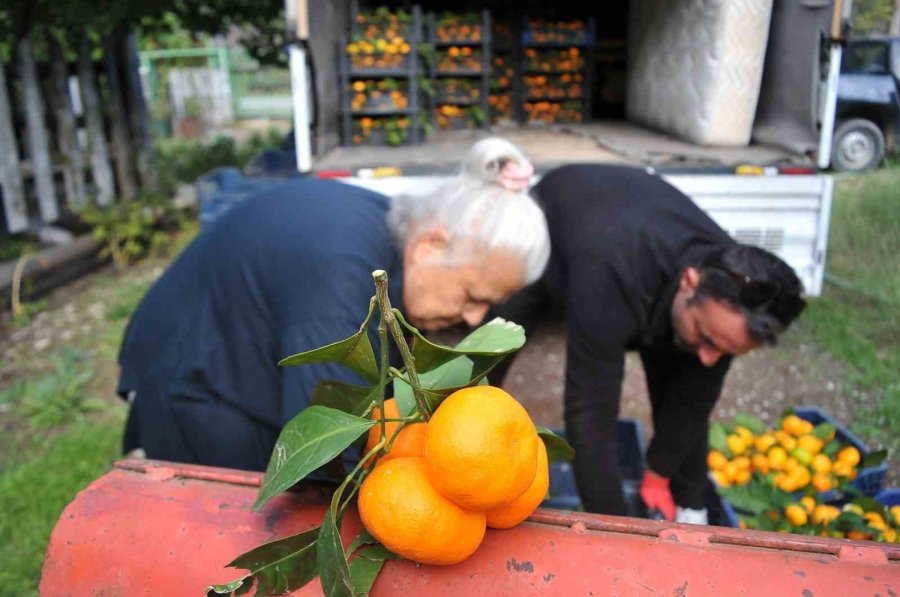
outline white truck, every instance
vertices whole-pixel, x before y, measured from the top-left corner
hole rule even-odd
[[[833,184],[830,176],[821,172],[830,166],[842,45],[851,12],[851,0],[630,0],[625,9],[561,2],[558,10],[603,22],[620,18],[627,49],[625,120],[586,122],[566,128],[591,138],[629,162],[651,168],[686,193],[739,241],[759,245],[779,254],[798,271],[810,296],[818,295],[822,288]],[[315,138],[321,143],[332,106],[324,98],[309,94],[306,54],[332,42],[335,14],[348,9],[351,0],[329,4],[328,11],[300,0],[286,0],[290,37],[302,40],[291,48],[298,170],[310,171],[313,165],[310,119],[312,103],[317,105]],[[344,180],[392,195],[401,192],[423,192],[443,179],[439,176],[350,177]],[[356,174],[360,165],[397,165],[404,153],[385,149],[371,163],[349,160]],[[321,91],[334,77],[319,65],[316,88]],[[466,9],[501,9],[489,0],[468,3]],[[407,156],[429,152],[427,146],[407,150]],[[453,159],[437,151],[446,163]]]

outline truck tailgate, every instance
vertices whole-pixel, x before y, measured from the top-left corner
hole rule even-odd
[[[476,554],[461,564],[449,567],[421,566],[405,560],[389,561],[373,588],[372,595],[490,596],[549,595],[641,595],[655,593],[671,595],[896,595],[900,590],[900,547],[872,543],[653,522],[646,520],[539,509],[528,521],[509,531],[490,530]],[[206,585],[237,579],[244,572],[224,567],[230,560],[262,543],[317,527],[331,498],[326,487],[312,487],[279,496],[258,513],[250,512],[262,474],[152,461],[123,461],[79,494],[60,517],[49,544],[40,587],[41,595],[202,595]],[[360,522],[352,510],[344,519],[345,544],[359,531]],[[322,594],[317,580],[296,594]]]

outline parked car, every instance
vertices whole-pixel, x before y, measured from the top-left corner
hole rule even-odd
[[[895,149],[900,128],[900,37],[888,37],[882,36],[851,39],[844,50],[838,87],[838,100],[832,150],[832,167],[837,171],[859,172],[877,167],[887,153]]]

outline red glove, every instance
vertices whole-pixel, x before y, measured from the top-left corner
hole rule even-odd
[[[666,520],[673,521],[676,514],[676,506],[669,487],[670,481],[668,478],[660,476],[649,469],[645,471],[640,489],[640,495],[647,507],[649,511],[657,510],[662,513]]]

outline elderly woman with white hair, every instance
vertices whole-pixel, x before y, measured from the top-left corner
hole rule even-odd
[[[531,168],[518,151],[504,141],[486,140],[474,145],[461,173],[427,197],[396,199],[393,206],[387,197],[340,182],[303,178],[290,181],[243,201],[205,230],[182,254],[148,292],[129,324],[119,356],[122,371],[117,392],[131,404],[123,445],[126,452],[142,448],[149,458],[264,471],[281,428],[308,404],[314,387],[325,378],[361,384],[355,372],[331,363],[279,369],[280,358],[339,340],[356,332],[373,293],[372,270],[383,269],[390,275],[392,300],[417,325],[430,331],[461,322],[478,325],[491,304],[500,302],[540,277],[549,257],[549,238],[543,212],[524,191]],[[370,336],[378,350],[374,322]]]

